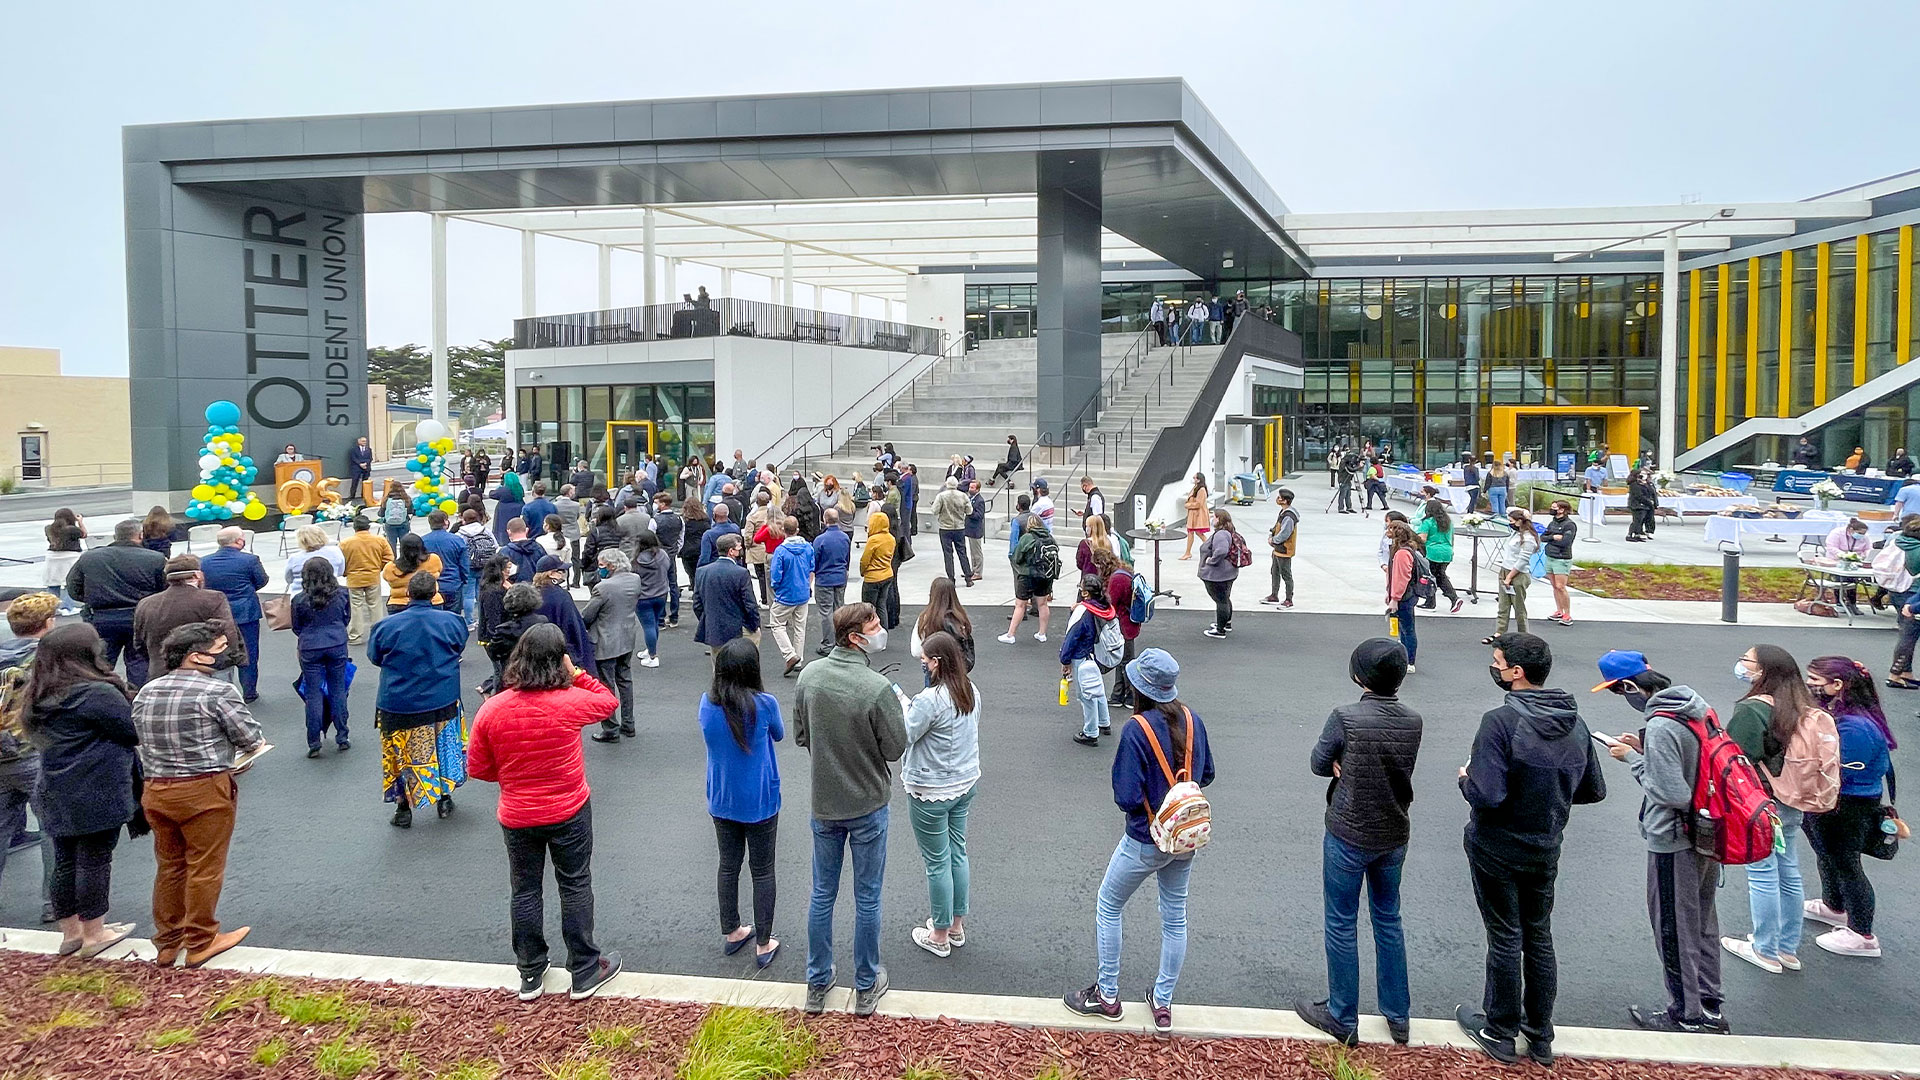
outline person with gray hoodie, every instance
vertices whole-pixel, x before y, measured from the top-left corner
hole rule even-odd
[[[1609,651],[1598,663],[1604,681],[1593,690],[1610,690],[1646,716],[1647,724],[1639,733],[1624,733],[1607,743],[1614,759],[1627,762],[1643,793],[1638,825],[1648,851],[1647,902],[1655,943],[1664,971],[1669,1001],[1664,1007],[1628,1006],[1629,1016],[1638,1027],[1656,1031],[1729,1034],[1723,1011],[1716,896],[1721,866],[1713,857],[1694,851],[1689,823],[1702,743],[1688,725],[1706,719],[1710,707],[1697,693],[1650,668],[1641,652]]]

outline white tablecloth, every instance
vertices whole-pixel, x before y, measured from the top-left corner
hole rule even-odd
[[[1527,482],[1550,483],[1557,479],[1556,473],[1551,469],[1543,468],[1517,468],[1509,470],[1509,475],[1515,485]],[[1464,473],[1457,467],[1449,467],[1444,470],[1449,479],[1457,483],[1464,481]],[[1487,470],[1483,465],[1480,474],[1485,478]]]
[[[1740,506],[1758,506],[1758,500],[1752,496],[1738,496],[1730,497],[1682,495],[1678,496],[1661,496],[1658,508],[1686,513],[1704,513],[1713,514],[1725,509]],[[1601,510],[1627,508],[1629,496],[1622,494],[1588,493],[1582,495],[1583,504],[1583,519],[1591,521],[1593,512],[1591,503],[1596,502]]]
[[[1421,489],[1431,484],[1439,489],[1438,497],[1447,501],[1455,513],[1466,513],[1471,509],[1468,504],[1469,493],[1467,488],[1434,484],[1419,474],[1389,474],[1384,478],[1390,490],[1405,498],[1416,501],[1421,500]]]
[[[1797,519],[1750,519],[1716,516],[1706,518],[1705,540],[1711,544],[1729,540],[1740,542],[1750,535],[1764,538],[1772,536],[1825,536],[1848,519],[1846,515],[1815,517],[1816,511]],[[1866,520],[1862,523],[1869,529],[1869,536],[1878,537],[1895,523],[1889,520]]]

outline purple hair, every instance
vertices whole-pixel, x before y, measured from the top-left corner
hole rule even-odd
[[[1816,658],[1807,665],[1807,672],[1841,684],[1841,689],[1824,704],[1834,716],[1854,715],[1867,717],[1879,728],[1890,750],[1897,748],[1897,743],[1883,712],[1872,673],[1862,664],[1846,656],[1830,655]]]

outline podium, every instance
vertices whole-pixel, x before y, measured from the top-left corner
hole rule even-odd
[[[318,459],[307,459],[289,462],[276,462],[274,466],[274,484],[276,492],[284,484],[290,481],[297,480],[316,485],[324,476],[324,464]]]

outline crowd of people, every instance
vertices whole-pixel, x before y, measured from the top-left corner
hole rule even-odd
[[[918,469],[881,446],[872,485],[691,458],[675,475],[649,460],[612,493],[590,473],[558,488],[507,471],[489,501],[472,485],[419,531],[382,496],[355,518],[344,541],[306,525],[276,576],[232,527],[205,560],[150,543],[154,518],[117,523],[113,541],[69,560],[63,590],[18,597],[6,613],[15,638],[0,650],[0,771],[12,837],[30,801],[42,825],[47,909],[68,954],[100,956],[136,929],[107,919],[113,854],[121,828],[155,837],[154,942],[163,963],[203,964],[247,936],[216,919],[242,774],[267,744],[255,717],[262,623],[295,634],[308,757],[351,750],[347,692],[356,645],[380,674],[375,702],[382,794],[398,829],[429,805],[444,819],[468,779],[495,783],[509,871],[511,937],[524,1001],[545,993],[544,872],[553,863],[570,996],[591,997],[623,964],[595,941],[591,858],[593,823],[583,738],[614,745],[636,736],[634,669],[659,667],[659,633],[678,627],[683,582],[712,670],[698,709],[718,859],[716,911],[723,953],[776,963],[774,851],[783,802],[775,746],[789,738],[808,753],[813,871],[807,918],[806,1011],[820,1013],[836,983],[851,985],[855,1014],[870,1015],[889,986],[882,950],[881,890],[896,766],[929,893],[902,941],[943,959],[966,946],[970,894],[967,822],[982,769],[974,620],[960,596],[983,576],[984,497],[971,458],[955,456],[927,502],[946,566],[907,634],[922,679],[906,690],[876,661],[901,621],[897,573],[920,526]],[[1518,506],[1494,555],[1503,597],[1488,672],[1505,697],[1483,717],[1458,783],[1468,811],[1466,853],[1488,939],[1484,1001],[1458,1010],[1460,1025],[1494,1059],[1550,1061],[1555,977],[1550,920],[1562,832],[1572,807],[1606,797],[1602,747],[1642,788],[1650,925],[1670,999],[1628,1013],[1635,1024],[1660,1031],[1728,1031],[1718,958],[1728,953],[1770,972],[1798,969],[1802,919],[1832,926],[1815,944],[1842,957],[1879,956],[1872,885],[1862,863],[1888,822],[1893,740],[1867,667],[1834,655],[1800,666],[1781,648],[1757,644],[1733,665],[1743,684],[1724,729],[1770,795],[1776,840],[1768,857],[1746,864],[1754,935],[1720,938],[1713,904],[1722,864],[1702,853],[1694,823],[1702,749],[1722,731],[1706,699],[1624,650],[1601,658],[1602,684],[1645,722],[1615,737],[1593,733],[1568,692],[1548,687],[1552,648],[1526,631],[1525,584],[1543,558],[1562,621],[1572,521],[1560,502],[1542,529]],[[1150,877],[1157,885],[1163,946],[1145,1006],[1165,1032],[1186,949],[1187,899],[1194,855],[1211,825],[1204,790],[1217,775],[1204,721],[1180,695],[1175,656],[1142,643],[1152,597],[1092,480],[1083,477],[1075,595],[1059,639],[1060,704],[1082,706],[1071,739],[1090,748],[1115,735],[1112,797],[1125,822],[1097,893],[1095,980],[1064,998],[1073,1012],[1118,1020],[1122,909]],[[1395,1039],[1405,1042],[1410,1004],[1398,892],[1423,720],[1396,695],[1417,661],[1416,609],[1451,600],[1452,522],[1445,502],[1430,498],[1416,522],[1390,513],[1381,554],[1397,636],[1362,641],[1349,661],[1360,699],[1333,711],[1306,767],[1331,780],[1323,846],[1327,995],[1297,1002],[1303,1019],[1349,1045],[1357,1039],[1357,903],[1367,887],[1379,966],[1378,1001]],[[1054,587],[1066,571],[1046,481],[1017,496],[1007,554],[1017,599],[1002,644],[1014,646],[1027,616],[1047,645]],[[1232,634],[1232,584],[1253,557],[1227,509],[1210,506],[1196,476],[1200,575],[1217,607],[1209,638]],[[1268,604],[1291,605],[1298,520],[1292,490],[1276,490]],[[833,915],[849,856],[854,910],[851,975],[837,972]],[[759,636],[770,628],[785,676],[797,680],[790,714],[764,686]],[[492,662],[477,711],[464,705],[459,661],[475,639]],[[1822,898],[1804,899],[1796,844],[1803,833],[1816,855]],[[50,549],[86,532],[71,515],[49,526]],[[1899,548],[1920,564],[1920,519],[1911,520]]]

